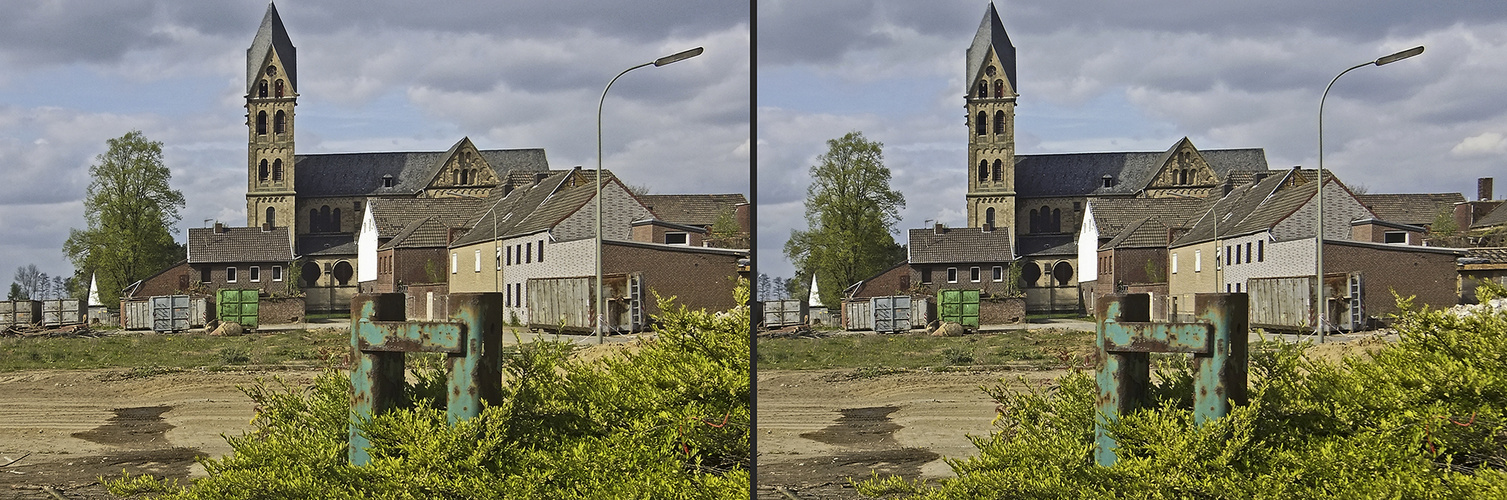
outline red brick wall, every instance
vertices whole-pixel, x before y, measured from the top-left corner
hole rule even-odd
[[[153,296],[176,295],[185,293],[185,287],[179,286],[183,283],[187,283],[191,286],[199,281],[199,272],[191,267],[187,262],[182,262],[157,275],[144,280],[140,288],[130,297],[123,297],[128,299],[132,298],[143,299]]]
[[[211,280],[204,285],[212,293],[221,289],[253,289],[260,290],[264,295],[276,293],[281,294],[286,293],[289,282],[289,262],[254,262],[252,263],[220,264],[195,264],[189,280],[199,280],[202,276],[203,269],[209,268]],[[235,267],[237,271],[237,281],[233,283],[227,281],[227,267]],[[252,282],[250,278],[250,269],[253,265],[260,269],[260,281]],[[282,281],[273,281],[273,266],[280,266],[282,270]]]
[[[911,285],[911,271],[909,265],[900,265],[866,281],[861,289],[854,294],[853,299],[859,299],[898,295],[908,295]]]
[[[1009,282],[1009,263],[992,263],[912,264],[910,266],[910,283],[918,284],[926,290],[929,295],[935,296],[938,290],[947,289],[977,289],[985,296],[1010,294],[1013,290]],[[948,267],[957,268],[957,283],[947,283],[947,272]],[[992,270],[994,266],[1002,267],[1003,281],[994,282]],[[976,266],[980,268],[980,282],[971,282],[971,268]],[[923,270],[931,270],[931,282],[927,283],[922,280]]]
[[[406,316],[409,320],[424,320],[429,311],[429,293],[432,292],[434,299],[433,320],[438,321],[443,320],[448,317],[448,284],[444,283],[434,284],[410,284],[407,288],[405,304]]]
[[[1392,250],[1331,244],[1325,244],[1324,249],[1325,257],[1324,264],[1326,272],[1359,271],[1362,277],[1363,306],[1368,316],[1385,319],[1388,314],[1396,311],[1395,300],[1389,291],[1394,289],[1402,296],[1416,295],[1415,306],[1428,305],[1435,308],[1452,306],[1458,304],[1456,258],[1453,254],[1412,251]]]
[[[648,291],[653,290],[665,297],[676,295],[675,303],[694,309],[723,310],[734,307],[732,293],[738,282],[737,256],[728,255],[671,251],[659,249],[609,244],[604,246],[603,259],[603,274],[641,272],[647,305],[646,309],[652,316],[661,313]]]

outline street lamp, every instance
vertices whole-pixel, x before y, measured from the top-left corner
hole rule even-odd
[[[494,209],[507,197],[503,196],[498,199],[488,210],[482,214],[481,218],[485,218],[488,214],[492,214],[494,230],[493,238],[494,244],[494,264],[500,262],[501,256],[500,243],[498,238],[498,234],[497,216]],[[500,292],[500,265],[494,265],[494,292]],[[457,196],[482,200],[487,198],[479,196],[462,193],[453,193]]]
[[[1316,279],[1315,286],[1316,332],[1319,336],[1319,344],[1326,340],[1327,330],[1324,316],[1328,305],[1324,298],[1323,270],[1323,242],[1324,234],[1323,203],[1323,106],[1329,90],[1340,77],[1352,70],[1371,65],[1379,66],[1395,62],[1421,54],[1424,50],[1423,45],[1406,50],[1353,66],[1339,73],[1326,87],[1321,99],[1318,117],[1318,138],[1317,205],[1317,228],[1315,245],[1316,255]]]
[[[650,65],[657,67],[663,66],[697,56],[703,53],[703,47],[697,47],[625,69],[612,79],[604,89],[600,99],[597,117],[597,142],[598,164],[596,172],[595,217],[595,278],[596,308],[595,335],[599,344],[603,343],[602,328],[605,317],[605,301],[603,290],[602,249],[603,251],[602,170],[602,109],[608,91],[618,78],[630,71]]]
[[[1221,258],[1222,254],[1222,246],[1219,238],[1218,225],[1220,217],[1218,209],[1218,205],[1222,198],[1215,199],[1208,212],[1214,217],[1212,219],[1213,241],[1215,245],[1214,252],[1215,257],[1214,262],[1215,267],[1214,272],[1216,283],[1215,293],[1218,293],[1218,289],[1222,282],[1221,274],[1222,262]],[[1194,196],[1178,193],[1168,192],[1167,194],[1175,197],[1191,199],[1205,199]]]

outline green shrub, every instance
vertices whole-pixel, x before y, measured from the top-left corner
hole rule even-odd
[[[747,283],[735,293],[739,306],[728,312],[693,311],[663,302],[657,337],[632,354],[588,363],[570,360],[570,344],[538,341],[506,353],[504,394],[498,404],[485,406],[479,416],[450,426],[444,411],[422,396],[412,398],[413,405],[381,414],[360,429],[371,439],[371,464],[356,468],[345,463],[350,385],[346,372],[330,370],[305,389],[278,382],[262,383],[245,390],[260,407],[253,433],[228,439],[235,453],[203,462],[208,476],[165,497],[178,499],[367,498],[684,498],[688,499],[747,498],[749,490],[750,394]],[[417,386],[432,386],[435,382],[420,375]]]
[[[1151,391],[1156,406],[1125,415],[1108,430],[1117,438],[1117,464],[1100,468],[1093,461],[1097,387],[1090,373],[1075,372],[1058,381],[1055,388],[1008,389],[1004,384],[987,389],[1002,411],[990,436],[974,438],[978,457],[948,461],[958,477],[938,482],[903,485],[895,478],[875,478],[857,484],[865,495],[931,499],[1036,498],[1507,498],[1507,424],[1507,313],[1484,312],[1462,316],[1435,310],[1413,310],[1408,299],[1398,300],[1403,312],[1394,319],[1400,340],[1375,352],[1370,358],[1349,358],[1337,365],[1308,360],[1302,355],[1308,344],[1255,343],[1250,350],[1251,401],[1224,418],[1201,426],[1194,423],[1191,407],[1192,376],[1188,363],[1176,357],[1161,357]]]

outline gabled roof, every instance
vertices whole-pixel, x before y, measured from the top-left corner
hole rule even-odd
[[[296,50],[293,46],[273,3],[269,2],[266,13],[250,47],[247,51],[247,82],[246,93],[250,95],[259,79],[261,70],[273,51],[277,53],[283,64],[290,90],[296,93],[298,87],[297,78]]]
[[[1140,248],[1166,248],[1168,243],[1169,226],[1154,217],[1146,217],[1133,222],[1108,242],[1100,246],[1098,250]]]
[[[1479,228],[1490,227],[1507,224],[1507,202],[1500,205],[1485,215],[1475,221],[1470,228]]]
[[[441,224],[451,227],[468,227],[470,222],[491,206],[486,199],[472,198],[378,198],[371,201],[373,213],[379,239],[392,238],[413,222],[431,217]]]
[[[540,182],[526,187],[518,188],[499,198],[494,197],[491,201],[496,203],[496,207],[475,222],[471,231],[452,242],[451,247],[459,247],[493,239],[494,223],[497,238],[504,238],[549,230],[595,198],[594,173],[583,173],[580,167],[572,170],[553,171]],[[621,184],[610,171],[603,171],[602,185]]]
[[[391,240],[380,246],[381,250],[396,248],[443,248],[447,247],[450,228],[435,217],[431,216],[413,220],[395,234]]]
[[[1280,175],[1274,175],[1254,184],[1249,184],[1235,188],[1200,215],[1189,231],[1172,242],[1169,246],[1178,247],[1214,239],[1216,228],[1220,238],[1234,235],[1237,224],[1261,207],[1263,203],[1290,180],[1296,181],[1297,174],[1291,171]]]
[[[295,155],[295,188],[301,197],[367,196],[372,195],[415,195],[427,188],[454,151],[441,152],[390,152]],[[500,178],[514,171],[548,171],[548,163],[543,148],[523,149],[479,150],[479,155],[492,167],[494,175]],[[389,188],[383,187],[383,176],[391,176],[394,185]]]
[[[1016,155],[1016,191],[1018,197],[1036,197],[1134,195],[1144,190],[1166,163],[1169,151],[1152,152],[1112,152]],[[1263,172],[1268,170],[1263,148],[1241,149],[1199,150],[1199,154],[1222,180],[1239,171]],[[1103,187],[1103,178],[1107,175],[1112,179],[1110,187]]]
[[[957,263],[978,262],[1008,262],[1014,260],[1009,230],[1002,228],[987,232],[980,228],[942,228],[910,229],[908,236],[909,263],[915,264]]]
[[[1004,73],[1012,90],[1018,92],[1016,73],[1016,52],[1001,22],[993,2],[988,5],[980,26],[970,46],[966,52],[967,65],[964,83],[966,92],[978,79],[991,48],[995,51],[1002,64]]]
[[[211,263],[261,262],[287,262],[292,260],[293,256],[287,227],[280,227],[265,231],[258,227],[224,227],[222,233],[216,233],[214,228],[189,228],[187,238],[188,262],[192,264]]]
[[[1454,204],[1466,201],[1461,193],[1409,193],[1407,194],[1359,194],[1355,197],[1380,219],[1385,221],[1413,225],[1431,225],[1436,217],[1445,210],[1452,210]]]
[[[733,194],[683,194],[661,195],[642,195],[637,198],[660,220],[677,224],[710,227],[724,211],[731,212],[736,205],[748,202],[742,193]]]
[[[1115,198],[1097,198],[1089,201],[1087,209],[1092,211],[1094,221],[1100,238],[1112,238],[1139,220],[1149,217],[1161,220],[1164,224],[1175,227],[1191,226],[1198,216],[1213,205],[1218,198],[1186,198],[1176,197],[1154,198]]]

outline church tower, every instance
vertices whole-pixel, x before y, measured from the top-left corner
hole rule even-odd
[[[246,99],[248,139],[247,227],[292,227],[295,221],[294,146],[296,91],[296,50],[287,35],[274,4],[269,3],[265,16],[247,54],[247,88]]]
[[[966,55],[966,84],[965,107],[968,116],[969,158],[967,201],[967,227],[1015,227],[1014,109],[1017,96],[1015,50],[1004,29],[992,1]]]

